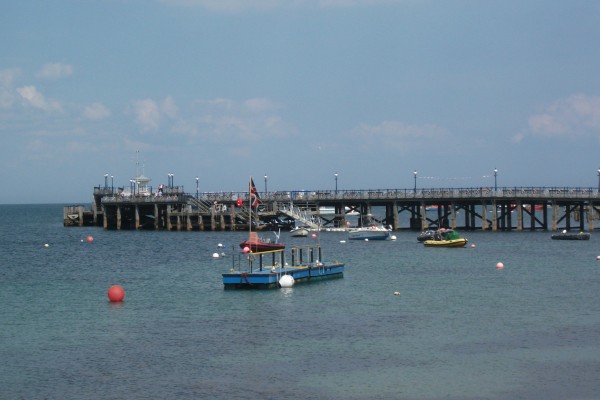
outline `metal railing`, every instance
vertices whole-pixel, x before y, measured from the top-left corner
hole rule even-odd
[[[505,200],[524,198],[546,200],[577,199],[586,200],[600,200],[600,193],[597,188],[569,187],[503,187],[495,189],[491,187],[473,187],[469,188],[437,188],[405,189],[389,189],[298,191],[282,191],[262,193],[261,198],[265,203],[276,202],[288,203],[337,201],[344,200],[354,201],[417,200],[421,201],[434,200],[470,199]],[[95,188],[94,195],[102,195],[102,203],[167,202],[184,202],[188,201],[204,202],[208,204],[216,202],[233,203],[241,199],[245,207],[249,199],[247,192],[203,192],[191,194],[186,194],[178,188],[173,188],[159,195],[155,193],[133,194],[112,192],[110,188]]]

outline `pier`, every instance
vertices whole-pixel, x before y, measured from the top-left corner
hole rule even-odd
[[[247,230],[250,223],[254,230],[290,229],[297,223],[324,230],[341,230],[351,226],[360,226],[362,216],[368,215],[395,230],[407,229],[417,231],[442,227],[463,230],[519,231],[528,230],[562,230],[593,231],[600,214],[600,192],[593,188],[551,187],[454,188],[345,190],[260,192],[261,203],[257,210],[250,212],[247,192],[207,192],[185,193],[182,187],[161,187],[157,192],[143,185],[129,192],[107,186],[94,188],[93,201],[90,209],[80,205],[65,206],[64,211],[64,226],[96,226],[112,230],[179,230],[192,231]]]

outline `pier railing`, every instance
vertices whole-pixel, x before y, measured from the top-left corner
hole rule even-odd
[[[500,187],[496,189],[492,187],[475,187],[471,188],[436,188],[408,189],[384,189],[305,191],[283,191],[260,193],[261,198],[266,201],[274,201],[299,203],[315,201],[364,200],[390,200],[467,199],[495,199],[500,200],[505,199],[524,198],[556,200],[563,199],[600,199],[600,192],[595,188],[571,187]],[[204,192],[199,194],[199,198],[212,201],[235,201],[239,199],[247,200],[248,196],[247,192]]]
[[[567,200],[600,200],[600,193],[597,188],[569,187],[501,187],[496,189],[492,187],[473,187],[469,188],[438,188],[402,189],[324,190],[316,191],[280,191],[264,193],[260,193],[261,199],[266,203],[277,202],[301,205],[308,202],[371,201],[405,200],[409,201],[448,200],[458,199],[463,200],[474,199],[495,200],[499,201],[514,199]],[[136,194],[124,193],[116,193],[109,188],[95,188],[95,195],[100,195],[103,203],[177,203],[188,202],[201,204],[232,203],[241,199],[245,205],[248,200],[248,192],[202,192],[191,194],[184,193],[183,188],[175,188],[159,194],[155,193]]]

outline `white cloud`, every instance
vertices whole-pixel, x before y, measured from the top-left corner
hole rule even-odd
[[[42,93],[41,93],[33,86],[25,86],[17,89],[17,91],[22,98],[28,104],[32,106],[49,112],[54,111],[61,111],[62,108],[59,102],[52,100],[46,100]]]
[[[247,110],[253,112],[261,112],[271,110],[277,108],[277,104],[268,99],[262,98],[252,98],[254,99],[249,99],[243,102],[243,107]]]
[[[36,77],[44,79],[49,79],[54,80],[64,78],[71,76],[73,72],[73,68],[71,64],[53,63],[47,63],[42,66],[42,68],[37,72]]]
[[[596,96],[589,96],[581,94],[576,94],[564,99],[559,99],[543,109],[541,113],[531,116],[528,120],[529,133],[533,135],[551,137],[569,137],[575,135],[583,135],[591,133],[600,134],[600,97]]]
[[[408,125],[399,121],[385,121],[378,125],[362,125],[353,130],[353,136],[358,139],[359,143],[369,147],[376,146],[382,149],[396,149],[405,151],[418,145],[423,145],[427,143],[444,143],[438,141],[446,139],[449,135],[448,130],[433,124],[419,125]]]
[[[165,118],[172,119],[178,119],[178,109],[173,98],[171,96],[167,96],[161,104],[151,99],[138,100],[133,102],[134,112],[136,116],[136,123],[140,126],[143,131],[147,132],[158,131]]]
[[[136,123],[140,126],[143,131],[157,131],[159,128],[161,119],[159,106],[156,102],[150,99],[146,99],[133,102],[134,111],[136,118]]]
[[[173,98],[171,96],[167,96],[163,101],[161,108],[162,112],[168,117],[172,119],[176,118],[178,113],[178,109],[175,103]]]
[[[105,106],[101,103],[96,102],[84,108],[84,115],[87,119],[94,120],[100,120],[108,117],[111,115],[111,111]]]

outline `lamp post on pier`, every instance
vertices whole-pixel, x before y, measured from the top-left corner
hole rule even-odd
[[[264,178],[265,194],[265,198],[267,193],[268,192],[267,189],[267,181],[268,177],[265,173]]]
[[[414,187],[413,191],[416,197],[417,180],[417,170],[414,170],[413,175],[414,173]]]
[[[115,176],[111,175],[111,194],[114,194],[114,177]]]
[[[196,197],[198,200],[199,196],[199,177],[194,178],[196,179]]]
[[[600,194],[600,168],[598,168],[598,191]]]
[[[334,175],[335,179],[335,193],[337,197],[338,189],[338,175],[337,171]]]
[[[104,189],[105,188],[106,190],[108,186],[107,185],[108,174],[106,174],[104,175],[105,181]]]
[[[497,189],[497,175],[498,169],[496,168],[494,168],[494,190],[496,193]]]

